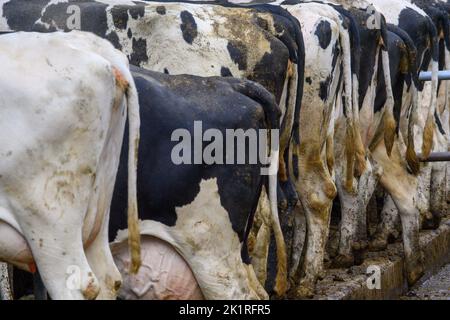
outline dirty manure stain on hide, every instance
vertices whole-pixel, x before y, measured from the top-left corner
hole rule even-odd
[[[229,41],[227,48],[231,57],[232,61],[238,65],[239,70],[246,70],[247,68],[247,51],[245,45],[239,41]]]
[[[161,15],[165,15],[166,13],[166,8],[163,6],[159,6],[156,8],[156,12]]]
[[[256,22],[258,26],[262,28],[262,29],[267,31],[268,29],[269,31],[269,25],[268,21],[258,16],[256,18]]]
[[[182,11],[180,15],[181,20],[182,22],[180,26],[182,33],[184,39],[187,43],[192,44],[194,40],[197,36],[198,35],[197,26],[194,18],[190,12],[186,11]]]
[[[324,49],[326,49],[330,43],[331,41],[332,32],[331,30],[330,23],[327,21],[322,21],[317,25],[315,33],[319,41],[320,46]]]

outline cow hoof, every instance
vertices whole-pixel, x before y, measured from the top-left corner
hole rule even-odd
[[[350,267],[354,265],[354,259],[353,255],[347,254],[338,254],[334,259],[332,264],[333,268],[346,268]]]
[[[440,224],[441,218],[439,214],[428,214],[430,215],[426,215],[422,223],[422,229],[427,230],[434,230],[438,228],[439,228]]]
[[[302,299],[309,299],[314,297],[314,287],[308,284],[304,283],[300,283],[296,289],[295,294],[297,298]]]
[[[385,239],[380,238],[376,238],[369,242],[369,250],[372,251],[382,251],[386,249],[387,247],[387,240]]]
[[[368,246],[368,242],[364,240],[359,240],[361,241],[354,241],[352,245],[352,249],[356,251],[362,251],[366,250]]]
[[[424,271],[422,266],[416,266],[414,269],[407,272],[407,280],[408,284],[410,287],[416,283],[424,274]]]
[[[325,269],[322,268],[319,272],[318,270],[317,276],[318,280],[322,280],[326,277],[326,273]]]
[[[115,292],[118,292],[120,289],[122,285],[122,280],[117,280],[114,282],[114,286],[113,287]]]
[[[100,287],[97,280],[93,277],[90,277],[90,278],[87,285],[82,291],[82,293],[85,299],[89,300],[93,300],[96,299],[100,292]]]

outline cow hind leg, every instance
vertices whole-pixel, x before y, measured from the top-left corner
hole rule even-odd
[[[258,231],[255,230],[256,235],[254,244],[252,252],[252,265],[255,271],[256,276],[261,284],[264,286],[267,278],[267,265],[271,232],[270,225],[270,205],[268,197],[265,191],[265,186],[263,188],[255,217],[255,219],[260,220],[260,225]]]
[[[394,200],[399,208],[401,222],[402,226],[403,242],[405,258],[405,264],[407,275],[407,280],[409,285],[413,285],[423,274],[423,260],[419,242],[419,212],[412,204],[405,201],[394,198]]]
[[[430,209],[430,201],[431,197],[430,193],[431,179],[432,166],[426,163],[421,169],[420,173],[418,176],[418,183],[417,194],[415,204],[419,211],[420,215],[420,222],[422,226],[426,226],[427,222],[432,221],[432,215]]]
[[[341,179],[337,179],[337,186],[339,198],[341,206],[341,219],[339,228],[340,232],[339,246],[338,255],[334,258],[333,265],[335,267],[351,267],[354,263],[354,259],[352,247],[353,240],[355,239],[359,211],[357,194],[352,194],[348,193],[339,181]]]
[[[420,214],[415,202],[415,197],[417,190],[417,185],[416,178],[408,174],[402,163],[400,153],[396,142],[390,159],[387,155],[383,142],[378,145],[373,153],[374,158],[382,165],[384,171],[380,181],[381,184],[391,196],[399,212],[402,228],[402,233],[407,279],[409,285],[414,284],[423,274],[423,260],[422,253],[419,242],[419,220]]]
[[[82,240],[82,216],[79,212],[80,208],[72,208],[68,205],[60,215],[43,210],[34,210],[27,213],[27,218],[24,222],[27,226],[22,234],[7,223],[0,222],[0,249],[1,253],[0,260],[5,260],[24,270],[34,273],[38,269],[42,280],[50,295],[54,300],[87,299],[95,299],[100,289],[96,278],[89,265],[85,255]],[[22,207],[15,209],[25,211]]]
[[[115,112],[112,116],[109,128],[113,129],[108,131],[107,140],[103,151],[100,158],[101,165],[96,169],[95,187],[89,203],[88,212],[84,223],[86,231],[84,237],[87,257],[90,265],[99,281],[101,289],[98,299],[116,299],[118,291],[122,282],[122,278],[120,273],[116,266],[110,249],[108,233],[109,217],[109,209],[112,197],[115,178],[119,163],[119,158],[109,156],[121,148],[123,133],[125,122],[124,116],[125,112]],[[114,109],[125,107],[122,103],[123,92],[119,87],[116,91],[115,105]],[[113,130],[117,128],[120,130]]]
[[[300,203],[293,211],[294,217],[294,222],[293,220],[294,227],[294,231],[292,243],[292,248],[290,265],[289,272],[289,278],[291,285],[295,282],[295,276],[301,261],[303,250],[306,240],[306,227],[306,219],[303,208]]]
[[[324,271],[324,263],[325,247],[327,239],[332,202],[336,194],[336,188],[327,169],[325,164],[320,160],[302,164],[301,163],[299,172],[301,172],[297,181],[297,186],[301,202],[305,212],[307,227],[306,249],[305,256],[301,270],[301,279],[296,289],[296,295],[299,297],[313,297],[316,280],[321,277]],[[299,156],[299,159],[307,159],[308,157]]]
[[[99,284],[89,264],[84,251],[82,239],[82,215],[78,211],[79,208],[71,208],[68,205],[62,212],[65,218],[61,220],[59,216],[44,210],[35,211],[27,216],[26,222],[29,226],[24,232],[24,236],[30,248],[44,284],[48,291],[53,300],[82,300],[86,299],[91,300],[96,298],[100,290]]]
[[[100,292],[97,299],[116,299],[118,291],[122,283],[122,278],[120,273],[116,266],[109,246],[108,235],[108,218],[103,224],[101,231],[86,250],[86,254],[89,264],[98,280],[100,288]]]
[[[357,190],[355,194],[347,192],[342,183],[342,179],[336,179],[341,208],[340,236],[338,253],[333,262],[334,267],[350,267],[356,263],[360,263],[364,252],[367,247],[367,214],[366,209],[380,177],[382,172],[381,168],[367,160],[366,169],[362,176],[359,178]]]
[[[441,219],[441,215],[446,212],[446,200],[447,178],[447,165],[444,163],[435,163],[432,167],[431,175],[430,196],[430,206],[431,220],[424,221],[422,227],[428,229],[435,229],[439,227]]]
[[[375,251],[381,251],[387,248],[388,243],[396,239],[400,236],[399,227],[400,220],[397,208],[390,195],[386,195],[384,198],[384,202],[383,207],[381,213],[381,221],[377,228],[376,232],[369,244],[370,250]]]

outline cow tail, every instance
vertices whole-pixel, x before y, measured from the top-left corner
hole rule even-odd
[[[420,170],[420,162],[417,154],[415,148],[414,126],[418,124],[418,112],[419,108],[418,93],[419,83],[417,65],[417,52],[415,47],[411,40],[408,36],[403,39],[407,47],[408,58],[409,62],[409,72],[412,76],[411,87],[412,100],[412,104],[409,113],[407,145],[406,160],[410,169],[413,174],[417,175]],[[411,42],[405,41],[405,39]]]
[[[359,109],[359,84],[357,76],[360,69],[360,54],[361,50],[359,29],[358,24],[350,13],[339,5],[329,4],[343,16],[348,24],[348,31],[343,32],[340,28],[340,35],[341,43],[344,59],[344,81],[345,103],[345,112],[347,120],[345,144],[345,151],[347,158],[346,180],[345,187],[349,193],[353,191],[353,181],[354,175],[360,176],[366,170],[366,153],[364,145],[362,141],[360,126]]]
[[[360,158],[361,154],[365,154],[364,149],[358,153],[357,151],[358,147],[358,140],[357,136],[360,136],[359,127],[356,126],[355,119],[355,108],[359,107],[353,105],[358,102],[352,101],[353,97],[352,89],[353,91],[351,64],[351,54],[350,41],[348,33],[340,31],[341,46],[343,53],[343,63],[344,85],[344,110],[346,119],[345,153],[347,158],[346,169],[345,187],[348,193],[353,193],[353,183],[355,167],[355,159],[359,164],[361,170],[365,165],[365,156],[364,161]]]
[[[131,256],[131,266],[130,271],[133,273],[137,273],[140,267],[141,263],[140,236],[137,201],[137,176],[138,154],[140,135],[140,124],[139,103],[137,90],[133,80],[131,81],[127,96],[128,100],[129,135],[128,166],[128,213],[129,245]]]
[[[139,103],[137,90],[131,74],[128,70],[120,70],[114,69],[116,77],[116,82],[123,88],[126,95],[128,115],[129,129],[128,170],[128,242],[131,260],[130,272],[136,274],[140,268],[141,262],[140,237],[137,200],[137,172],[138,150],[140,135],[140,124]]]
[[[287,257],[286,246],[280,223],[278,209],[277,189],[278,177],[278,168],[280,156],[279,141],[271,141],[274,137],[271,130],[279,128],[278,121],[273,116],[272,108],[266,108],[271,104],[275,107],[277,107],[275,101],[268,92],[263,92],[268,94],[267,98],[262,101],[259,101],[264,109],[266,117],[267,126],[270,130],[269,146],[270,148],[270,166],[268,178],[268,193],[270,205],[271,219],[271,224],[275,237],[277,257],[277,272],[275,282],[274,290],[278,296],[282,296],[286,293],[288,285],[287,282]]]
[[[410,89],[412,98],[412,102],[408,116],[408,132],[407,141],[406,160],[412,173],[417,174],[420,169],[420,163],[415,149],[414,134],[414,127],[418,122],[418,91],[419,83],[417,65],[417,50],[412,40],[406,32],[393,24],[388,24],[388,30],[394,33],[401,38],[405,46],[404,61],[401,66],[401,72],[410,76],[411,80],[411,87]]]
[[[417,113],[418,107],[418,92],[417,88],[413,82],[411,86],[412,94],[412,105],[409,113],[407,145],[406,155],[406,159],[408,166],[413,174],[416,175],[420,172],[420,163],[417,154],[415,150],[414,133],[414,126],[418,121],[418,117]]]
[[[438,62],[439,53],[437,32],[435,27],[431,20],[428,17],[427,21],[429,26],[430,33],[429,34],[431,46],[431,53],[432,57],[431,64],[432,70],[431,91],[430,104],[426,121],[423,133],[422,158],[426,158],[430,155],[433,145],[433,139],[435,127],[435,120],[434,116],[436,111],[437,105],[438,74],[439,65]]]
[[[277,272],[275,282],[274,290],[278,296],[283,296],[286,292],[288,288],[287,277],[287,257],[286,246],[281,227],[278,210],[277,188],[278,178],[278,170],[272,170],[278,168],[280,156],[279,143],[278,141],[272,141],[273,134],[270,134],[270,168],[272,169],[269,173],[268,180],[269,184],[268,193],[270,205],[271,219],[271,223],[275,238],[277,255]],[[273,117],[268,116],[268,111],[265,110],[267,124],[271,131],[279,128],[278,123]],[[273,102],[272,103],[276,105],[272,97]],[[268,105],[267,101],[264,105]]]
[[[289,77],[292,86],[288,88],[289,95],[286,114],[284,120],[292,119],[288,122],[284,121],[281,127],[281,148],[286,149],[292,140],[297,146],[299,143],[299,117],[303,96],[304,80],[305,58],[305,52],[304,41],[300,23],[297,18],[291,15],[289,11],[277,5],[269,4],[251,4],[249,7],[283,17],[289,21],[294,35],[294,42],[289,41],[285,36],[285,32],[277,35],[277,38],[288,48],[289,54],[289,68],[291,71]],[[287,164],[285,163],[284,154],[281,154],[280,159],[279,178],[283,181],[288,180],[286,169]],[[294,168],[298,166],[298,163],[293,163]],[[242,7],[239,5],[232,5],[238,7]],[[296,63],[296,68],[293,67]],[[294,106],[292,109],[292,103]]]
[[[278,211],[277,191],[278,175],[278,168],[280,155],[279,150],[279,141],[271,141],[273,137],[278,135],[272,135],[273,130],[280,130],[279,119],[281,112],[273,96],[259,84],[249,81],[239,81],[239,84],[234,86],[235,90],[247,96],[260,104],[264,111],[266,126],[269,130],[270,152],[270,167],[268,176],[268,193],[270,205],[271,217],[271,223],[274,233],[276,245],[277,257],[277,272],[275,282],[274,290],[278,296],[283,296],[286,292],[288,288],[287,277],[287,257],[286,246],[281,228]],[[247,223],[248,228],[251,227],[251,223]]]
[[[382,56],[382,63],[386,88],[386,104],[383,116],[384,134],[384,141],[387,153],[390,158],[395,138],[396,130],[396,122],[394,116],[394,100],[391,81],[388,51],[383,48],[381,52]]]
[[[386,25],[385,21],[382,21],[381,38],[381,55],[386,91],[386,104],[383,116],[384,136],[384,141],[387,153],[390,158],[395,138],[397,125],[395,120],[394,113],[394,104],[395,104],[392,86],[390,70],[389,59],[389,55],[387,45],[388,43]]]
[[[283,296],[287,290],[287,257],[286,246],[279,219],[277,197],[277,174],[269,174],[269,197],[271,212],[272,227],[274,232],[277,250],[277,272],[274,289],[278,296]],[[278,146],[271,149],[271,166],[278,164],[280,154]]]
[[[354,129],[353,137],[354,139],[355,169],[355,173],[360,177],[366,169],[366,152],[361,135],[359,109],[359,81],[358,77],[360,70],[360,59],[361,47],[359,29],[358,24],[352,15],[347,11],[338,6],[334,6],[334,8],[348,19],[349,25],[349,46],[351,59],[352,87],[352,107],[354,122],[353,130]]]

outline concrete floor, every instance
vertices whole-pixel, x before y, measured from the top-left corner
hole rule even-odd
[[[450,300],[450,264],[447,264],[437,273],[425,281],[421,282],[404,296],[400,299],[411,300]]]

